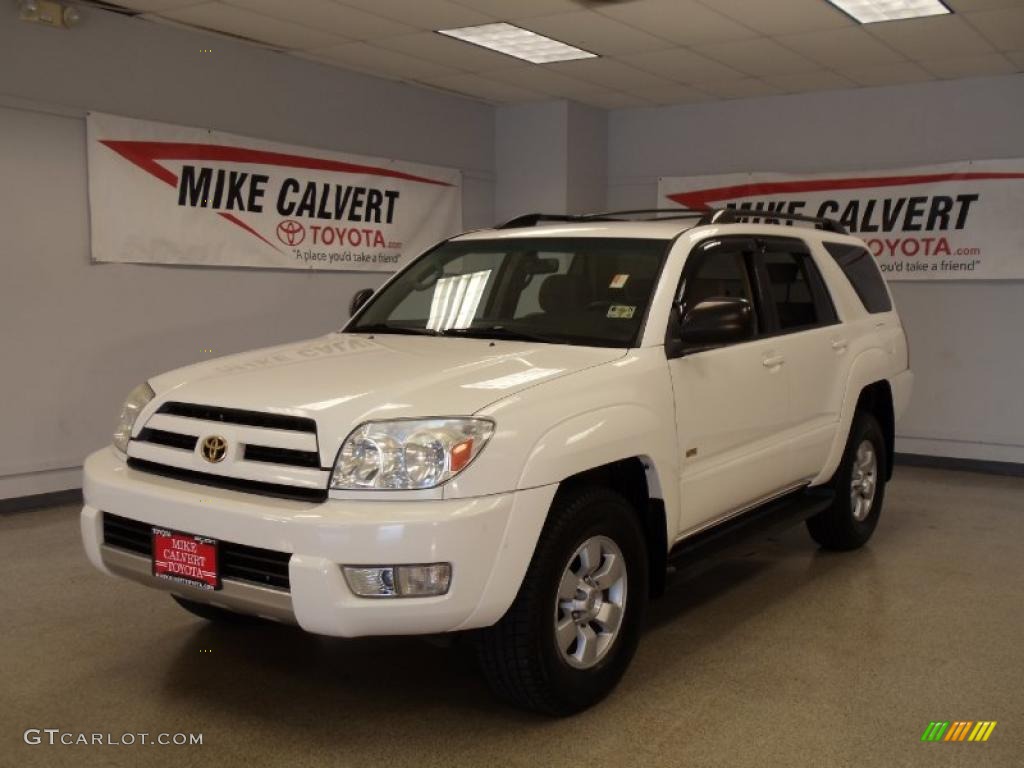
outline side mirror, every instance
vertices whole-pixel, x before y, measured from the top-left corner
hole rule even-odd
[[[701,301],[686,313],[682,320],[680,328],[680,339],[685,349],[723,345],[749,340],[754,334],[754,317],[752,305],[747,299],[730,297],[717,297]]]
[[[363,305],[371,298],[374,293],[374,289],[366,288],[356,292],[353,297],[350,304],[350,316],[354,316]]]

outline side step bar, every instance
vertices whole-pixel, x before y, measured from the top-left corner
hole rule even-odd
[[[732,546],[753,536],[769,534],[789,528],[828,508],[834,501],[834,491],[824,488],[814,488],[795,491],[729,519],[717,525],[697,533],[677,543],[668,554],[668,564],[676,566],[686,565]]]

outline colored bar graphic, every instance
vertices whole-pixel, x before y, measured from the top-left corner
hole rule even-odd
[[[965,741],[976,742],[988,741],[998,721],[931,721],[925,729],[921,737],[922,742],[961,742]]]

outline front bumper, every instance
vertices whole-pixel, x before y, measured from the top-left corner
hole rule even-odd
[[[369,635],[430,634],[491,625],[506,612],[520,586],[556,488],[552,486],[468,499],[399,501],[328,500],[322,504],[287,500],[191,484],[130,469],[112,447],[91,454],[84,465],[84,506],[81,516],[83,542],[89,558],[99,569],[195,600],[283,621],[293,621],[308,632],[348,637]],[[201,535],[228,542],[288,553],[289,591],[225,578],[223,590],[207,592],[152,578],[148,558],[111,547],[103,541],[103,512],[171,529]],[[356,597],[347,586],[339,565],[385,565],[446,562],[452,563],[452,584],[447,594],[438,597],[371,599]]]

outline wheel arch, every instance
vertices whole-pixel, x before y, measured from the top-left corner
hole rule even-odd
[[[894,413],[892,388],[888,380],[891,366],[889,357],[882,349],[872,348],[861,353],[850,367],[836,430],[828,456],[821,471],[812,481],[812,486],[829,482],[839,466],[857,410],[864,407],[877,416],[886,436],[886,478],[890,477],[892,472],[892,456],[894,445]]]
[[[856,410],[871,413],[881,426],[885,442],[886,451],[884,468],[886,480],[892,479],[894,461],[895,419],[892,389],[887,379],[881,379],[862,388],[857,401]]]
[[[597,486],[607,488],[620,494],[630,503],[639,518],[647,546],[649,571],[648,575],[651,596],[660,596],[664,590],[667,564],[668,538],[666,511],[661,492],[661,483],[657,469],[647,456],[632,456],[578,472],[563,479],[559,484],[559,493],[581,486]]]

